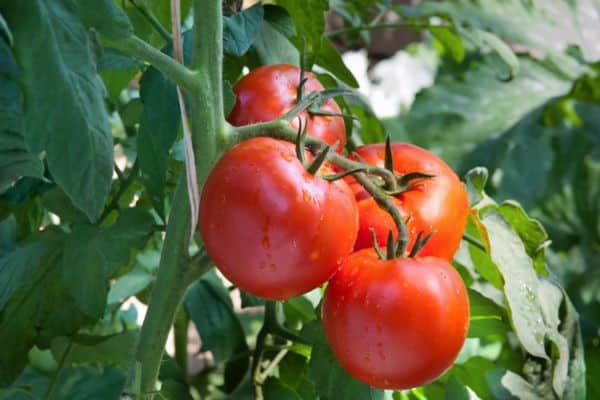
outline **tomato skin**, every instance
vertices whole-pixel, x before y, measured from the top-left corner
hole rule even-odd
[[[420,181],[417,186],[395,197],[400,203],[401,214],[411,218],[408,225],[409,235],[409,249],[411,249],[417,234],[422,231],[424,235],[434,232],[430,239],[420,252],[420,257],[433,256],[443,258],[450,261],[459,247],[466,224],[469,212],[469,206],[467,193],[463,184],[451,168],[442,160],[434,154],[422,148],[411,144],[396,142],[391,144],[395,171],[400,174],[405,174],[411,172],[418,172],[434,175],[433,178]],[[368,164],[383,167],[385,156],[385,144],[378,143],[358,147],[355,152]],[[366,192],[352,184],[357,199],[369,197]],[[371,215],[364,215],[374,212],[370,209],[362,212],[360,216],[361,220],[372,220],[377,218]],[[390,218],[390,225],[381,227],[385,232],[377,232],[379,237],[384,237],[393,223]],[[362,242],[355,245],[355,250],[372,246]],[[361,223],[360,237],[364,236],[365,225]]]
[[[450,367],[461,349],[467,334],[469,318],[469,305],[465,286],[459,275],[446,260],[432,257],[383,260],[378,259],[373,249],[364,249],[349,256],[331,280],[327,288],[323,302],[322,315],[326,336],[336,357],[344,368],[354,377],[377,388],[398,390],[423,385],[433,380]]]
[[[235,126],[241,126],[255,123],[272,121],[282,116],[296,105],[297,91],[300,79],[300,69],[292,65],[284,64],[263,66],[253,69],[236,84],[233,89],[236,96],[236,103],[228,118],[229,122]],[[346,143],[345,123],[342,117],[332,116],[311,115],[305,111],[299,113],[303,126],[308,122],[307,134],[320,139],[332,145],[339,140],[337,151],[341,153]],[[305,72],[306,81],[303,93],[308,94],[315,91],[321,91],[325,89],[311,72]],[[334,113],[341,113],[340,108],[333,99],[329,99],[320,106],[322,110]],[[293,129],[298,129],[298,119],[294,118],[290,123]]]
[[[382,248],[386,248],[389,231],[392,230],[394,241],[398,236],[398,232],[397,227],[391,215],[385,210],[380,207],[372,197],[367,197],[361,200],[357,200],[359,215],[359,227],[356,241],[354,247],[355,250],[372,247],[373,243],[371,228],[375,232],[378,245]],[[404,220],[406,217],[401,202],[395,198],[389,198],[403,216]],[[407,225],[407,229],[411,238],[416,236],[413,224],[410,220]]]
[[[231,282],[251,294],[269,299],[288,299],[318,287],[331,277],[342,261],[352,250],[358,227],[357,203],[346,183],[342,181],[330,182],[308,173],[296,157],[294,144],[269,138],[262,137],[244,141],[225,153],[212,170],[203,189],[200,210],[200,230],[208,253],[218,268]]]

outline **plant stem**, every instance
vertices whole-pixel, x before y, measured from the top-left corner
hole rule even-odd
[[[194,0],[193,52],[192,56],[194,72],[189,70],[173,59],[157,51],[138,39],[128,39],[119,47],[127,53],[139,58],[146,59],[186,91],[191,107],[191,130],[198,175],[198,185],[201,189],[218,155],[219,150],[218,143],[223,142],[229,130],[224,118],[222,92],[222,10],[220,0]],[[190,264],[188,254],[191,216],[185,174],[182,174],[175,190],[157,276],[146,316],[129,373],[129,391],[140,394],[142,399],[152,399],[168,333],[187,288],[194,277],[198,277],[211,266],[208,259],[202,252],[194,264]],[[135,378],[142,368],[139,387],[132,387]]]
[[[296,142],[297,132],[289,126],[289,122],[283,118],[272,121],[243,126],[235,128],[235,133],[231,136],[229,145],[235,144],[253,137],[267,136],[292,142]],[[381,177],[385,183],[386,188],[393,190],[397,187],[397,180],[393,173],[384,168],[368,165],[355,161],[349,159],[334,152],[330,152],[327,159],[329,161],[345,170],[361,169],[365,173]],[[304,139],[306,145],[315,147],[318,150],[325,147],[327,144],[320,140],[307,135]]]
[[[160,71],[180,86],[187,90],[193,89],[196,84],[196,79],[193,72],[167,55],[153,47],[135,35],[128,37],[128,38],[116,41],[104,40],[105,44],[135,58],[148,63]]]
[[[116,194],[112,198],[110,204],[106,207],[101,216],[99,221],[103,221],[110,213],[112,211],[118,208],[119,204],[118,204],[121,197],[138,176],[139,169],[139,165],[136,159],[128,175],[124,180],[121,177],[120,181],[120,185],[119,189]],[[115,164],[115,170],[118,170],[118,168]]]
[[[141,329],[135,353],[130,367],[127,391],[133,394],[141,394],[141,399],[152,399],[168,333],[174,321],[176,313],[187,287],[187,262],[190,214],[185,175],[181,174],[177,187],[176,186],[158,271],[145,319]],[[131,387],[134,383],[134,377],[141,373],[140,387]]]

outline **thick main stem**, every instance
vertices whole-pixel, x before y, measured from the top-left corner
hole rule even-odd
[[[142,399],[152,399],[156,384],[167,337],[186,289],[187,283],[187,270],[188,258],[190,213],[185,176],[182,175],[176,188],[157,275],[151,295],[148,310],[139,337],[133,361],[130,367],[128,390],[133,393],[140,393]]]
[[[192,66],[192,72],[172,59],[166,60],[150,50],[142,47],[146,55],[152,55],[151,63],[185,89],[191,108],[192,136],[198,176],[198,184],[201,189],[221,149],[219,145],[225,142],[228,131],[223,112],[222,85],[222,17],[221,0],[194,0],[194,16]],[[185,176],[182,174],[176,189],[173,201],[156,282],[152,293],[146,318],[142,327],[129,378],[129,387],[133,392],[142,393],[142,399],[152,399],[156,384],[167,336],[190,281],[190,269],[188,251],[189,244],[190,212]],[[206,264],[199,269],[199,273],[206,271]],[[138,388],[136,378],[141,374]],[[196,271],[192,274],[196,277]]]

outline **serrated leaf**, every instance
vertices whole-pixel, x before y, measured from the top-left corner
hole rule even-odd
[[[321,323],[320,321],[312,321],[303,328],[302,334],[313,343],[313,348],[309,365],[309,372],[311,380],[315,383],[316,391],[320,399],[325,400],[341,399],[348,400],[375,400],[384,398],[384,392],[373,388],[353,378],[340,366],[326,340]]]
[[[149,214],[137,209],[128,209],[123,211],[115,224],[107,228],[103,228],[87,225],[76,226],[68,237],[64,252],[62,256],[62,279],[81,311],[93,318],[100,318],[104,312],[109,286],[109,280],[118,268],[129,263],[132,249],[141,248],[146,242],[152,230],[153,221]]]
[[[228,54],[239,57],[246,53],[258,35],[263,21],[264,13],[262,4],[258,4],[246,9],[232,17],[224,17],[223,30],[223,51]]]
[[[96,62],[87,28],[82,22],[71,0],[54,1],[36,0],[36,1],[3,3],[0,9],[13,30],[17,58],[23,71],[20,81],[26,99],[24,113],[24,136],[29,149],[33,152],[45,151],[48,167],[54,179],[70,197],[76,206],[84,211],[90,220],[95,221],[100,215],[110,188],[113,165],[112,138],[108,122],[108,116],[104,103],[104,87],[96,72]],[[48,99],[57,99],[60,103],[53,101]]]

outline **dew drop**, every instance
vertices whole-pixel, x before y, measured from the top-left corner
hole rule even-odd
[[[280,152],[280,153],[282,157],[285,161],[290,162],[292,161],[293,157],[290,153],[283,151]]]
[[[266,249],[269,249],[270,247],[270,242],[268,236],[264,235],[262,239],[262,247]]]

